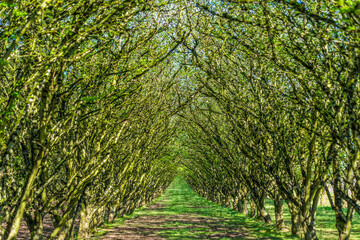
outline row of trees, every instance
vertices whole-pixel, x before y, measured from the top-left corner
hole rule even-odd
[[[254,215],[257,208],[257,215],[268,223],[272,221],[264,206],[265,197],[270,197],[274,202],[276,217],[276,226],[283,229],[282,205],[283,199],[288,206],[292,217],[291,233],[307,239],[317,239],[315,220],[319,198],[322,192],[327,192],[336,217],[336,226],[339,232],[339,239],[350,239],[351,223],[354,212],[360,213],[360,124],[360,95],[359,74],[360,64],[359,33],[359,4],[355,1],[309,1],[229,1],[210,3],[197,1],[199,22],[191,36],[184,44],[191,55],[185,62],[197,71],[192,75],[194,87],[200,89],[200,94],[194,103],[181,113],[186,151],[187,181],[199,193],[214,201],[230,205],[240,211],[248,212],[246,201],[250,200],[250,214]]]
[[[176,101],[176,76],[174,69],[165,67],[170,63],[169,55],[184,41],[185,33],[179,28],[168,33],[177,22],[177,9],[162,1],[45,1],[7,1],[1,3],[0,20],[0,43],[1,49],[0,78],[0,189],[1,239],[15,239],[23,219],[31,232],[31,239],[41,239],[43,235],[43,219],[49,215],[54,227],[48,239],[72,239],[75,235],[75,221],[80,218],[79,238],[85,238],[105,220],[112,221],[116,215],[121,215],[147,203],[163,192],[176,174],[177,169],[171,152],[176,123],[172,117],[187,98]]]
[[[335,213],[339,239],[350,239],[352,213],[360,213],[360,181],[359,71],[360,67],[359,36],[359,5],[357,1],[286,0],[262,1],[223,0],[163,1],[158,0],[34,1],[8,0],[1,2],[0,17],[0,117],[0,204],[2,239],[15,239],[22,219],[26,221],[33,239],[41,239],[44,215],[50,216],[54,226],[50,239],[73,238],[75,220],[80,218],[79,237],[85,237],[106,218],[112,220],[116,214],[122,214],[148,202],[163,191],[176,174],[177,166],[174,160],[178,154],[183,155],[187,181],[196,191],[214,201],[232,204],[238,211],[246,211],[249,199],[252,215],[256,214],[266,222],[272,221],[264,206],[265,197],[274,199],[277,226],[283,229],[282,202],[286,201],[292,216],[292,234],[317,240],[315,222],[317,205],[322,191],[328,192]],[[177,152],[179,140],[184,148]]]

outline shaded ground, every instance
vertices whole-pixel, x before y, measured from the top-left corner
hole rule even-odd
[[[147,239],[151,240],[160,239],[291,239],[288,233],[280,233],[273,230],[271,226],[263,224],[231,210],[212,203],[195,194],[186,184],[182,179],[176,179],[175,181],[162,197],[155,203],[148,207],[139,210],[124,219],[109,225],[102,229],[91,239]]]

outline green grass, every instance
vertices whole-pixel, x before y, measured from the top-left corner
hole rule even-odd
[[[104,226],[97,234],[97,236],[106,234],[107,229],[126,224],[126,220],[132,219],[138,225],[137,219],[156,217],[159,221],[156,225],[152,224],[147,225],[143,222],[139,223],[140,228],[156,228],[156,234],[161,237],[168,239],[238,239],[300,239],[290,236],[290,232],[280,232],[274,229],[273,225],[268,225],[232,210],[209,201],[193,192],[184,180],[179,176],[170,186],[163,195],[150,205],[155,204],[162,205],[158,208],[146,207],[137,210],[132,214],[119,219],[115,222]],[[335,226],[335,218],[332,210],[328,207],[319,207],[317,215],[317,231],[319,239],[337,239],[337,232]],[[358,214],[354,218],[352,239],[360,239],[360,223]],[[284,212],[285,224],[290,227],[291,218],[288,210],[286,204],[284,204]],[[273,220],[275,219],[273,206],[271,200],[267,200],[266,207],[270,213]],[[230,236],[232,234],[236,235]]]
[[[167,206],[162,213],[179,215],[184,214],[196,214],[202,217],[213,218],[225,225],[227,229],[236,229],[240,227],[244,228],[249,233],[256,238],[287,239],[297,239],[290,236],[289,233],[284,233],[274,230],[272,226],[267,225],[259,221],[257,221],[237,212],[209,201],[200,196],[192,191],[190,188],[182,178],[177,178],[165,193],[158,201],[159,203],[166,201]],[[170,239],[182,239],[178,237],[183,237],[190,239],[192,234],[194,238],[198,238],[205,233],[200,231],[196,231],[192,228],[183,228],[181,229],[174,229],[174,230],[161,233],[161,236]],[[205,232],[209,230],[205,226],[202,230]],[[213,231],[213,233],[221,233],[221,231]]]

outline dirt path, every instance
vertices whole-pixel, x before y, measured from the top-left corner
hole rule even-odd
[[[191,191],[191,189],[180,180],[180,182],[175,182],[166,192],[163,197],[148,207],[139,210],[122,223],[116,223],[101,229],[93,239],[127,239],[144,239],[148,240],[163,239],[283,239],[285,238],[269,235],[266,229],[259,228],[259,224],[252,221],[248,221],[248,218],[233,211],[211,203]],[[263,236],[254,235],[255,231],[259,233],[264,232]]]
[[[123,225],[106,230],[106,235],[99,238],[102,239],[147,239],[151,240],[164,239],[222,239],[226,238],[235,239],[255,239],[253,238],[249,238],[249,235],[243,227],[227,226],[222,219],[205,217],[198,214],[187,214],[165,215],[152,215],[150,212],[149,216],[145,214],[126,221]],[[158,204],[154,204],[149,210],[162,210],[166,209],[166,206]]]

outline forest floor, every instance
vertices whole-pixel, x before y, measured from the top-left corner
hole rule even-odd
[[[272,225],[268,225],[227,208],[210,202],[193,192],[183,179],[177,178],[166,191],[162,197],[149,206],[138,210],[129,216],[121,219],[114,223],[106,225],[98,231],[92,239],[144,239],[148,240],[163,239],[297,239],[290,236],[289,232],[279,232],[274,229]]]

